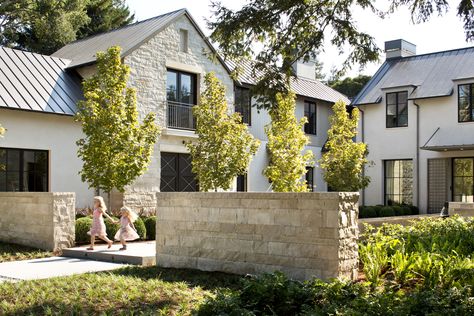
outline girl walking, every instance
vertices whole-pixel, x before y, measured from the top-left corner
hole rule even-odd
[[[121,228],[119,229],[114,237],[115,240],[119,240],[123,246],[118,250],[126,250],[127,248],[126,241],[134,240],[140,238],[136,231],[135,227],[133,223],[138,219],[138,215],[134,212],[128,207],[125,206],[121,208],[121,216],[120,220]]]
[[[109,216],[106,212],[107,209],[103,198],[97,195],[94,199],[94,204],[93,219],[91,228],[88,233],[91,237],[91,246],[86,250],[94,250],[95,238],[96,236],[108,243],[108,248],[112,248],[111,247],[114,242],[107,238],[106,228],[103,217],[104,215],[108,218],[113,222],[117,222]]]

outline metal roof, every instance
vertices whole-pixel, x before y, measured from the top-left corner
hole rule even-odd
[[[113,46],[120,46],[122,50],[122,57],[126,56],[164,29],[177,18],[186,15],[203,39],[209,46],[212,52],[216,53],[216,50],[208,40],[191,15],[186,9],[181,9],[135,23],[113,30],[93,36],[82,39],[68,44],[51,55],[58,57],[71,59],[70,68],[88,65],[96,62],[96,53],[100,51],[104,51]],[[218,56],[218,59],[226,69],[230,72],[225,63]]]
[[[334,103],[340,100],[344,101],[346,104],[350,104],[350,100],[343,94],[322,83],[317,80],[308,79],[300,77],[291,79],[291,87],[296,94],[300,96],[326,101]],[[239,61],[238,81],[243,84],[255,85],[260,74],[255,74],[252,64],[252,61],[248,60]],[[230,69],[234,69],[237,67],[236,63],[232,61],[227,61]]]
[[[64,70],[71,61],[63,59],[7,48],[0,46],[0,107],[15,109],[54,113],[59,114],[73,115],[76,110],[76,105],[79,100],[83,98],[80,80],[74,73],[70,73]]]
[[[474,78],[474,47],[465,48],[400,58],[387,60],[379,69],[373,77],[354,100],[352,104],[356,105],[378,103],[382,100],[383,90],[392,88],[403,87],[414,87],[413,92],[408,96],[411,100],[435,97],[448,96],[452,94],[455,85],[455,81],[461,79]]]

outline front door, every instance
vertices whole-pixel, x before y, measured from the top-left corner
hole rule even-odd
[[[444,205],[448,197],[448,181],[449,177],[448,174],[449,166],[448,168],[449,160],[447,159],[428,159],[428,213],[439,213]]]
[[[191,157],[189,154],[169,153],[161,152],[161,179],[160,188],[161,192],[191,192],[198,191],[197,182],[195,176],[192,172]]]

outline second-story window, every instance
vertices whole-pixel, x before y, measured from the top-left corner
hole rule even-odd
[[[463,84],[458,86],[458,122],[469,122],[474,121],[474,112],[473,114],[474,109],[473,104],[474,102],[473,97],[474,99],[473,90],[474,84]]]
[[[236,87],[235,92],[235,112],[236,112],[240,113],[242,117],[242,121],[250,126],[251,124],[251,98],[250,89],[241,87]]]
[[[387,93],[386,96],[386,128],[400,127],[404,127],[408,126],[408,94],[406,90],[401,92]]]
[[[317,133],[317,126],[316,121],[317,117],[316,110],[316,104],[313,102],[305,101],[304,104],[304,115],[307,119],[308,121],[304,126],[304,132],[307,134],[316,135]]]
[[[187,104],[192,105],[196,104],[196,75],[175,70],[167,70],[167,101],[169,101],[187,105]]]

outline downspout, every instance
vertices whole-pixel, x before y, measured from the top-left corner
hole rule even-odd
[[[420,112],[419,106],[414,100],[413,103],[416,107],[416,190],[417,192],[416,205],[419,209],[420,205],[419,203],[420,201],[420,155],[419,136],[420,130],[419,126],[420,118],[419,120]]]
[[[361,142],[364,143],[365,137],[364,122],[364,118],[365,114],[363,110],[359,107],[358,108],[361,114]],[[361,205],[365,205],[365,188],[362,189],[362,194]],[[365,177],[365,165],[362,171],[362,176]]]

